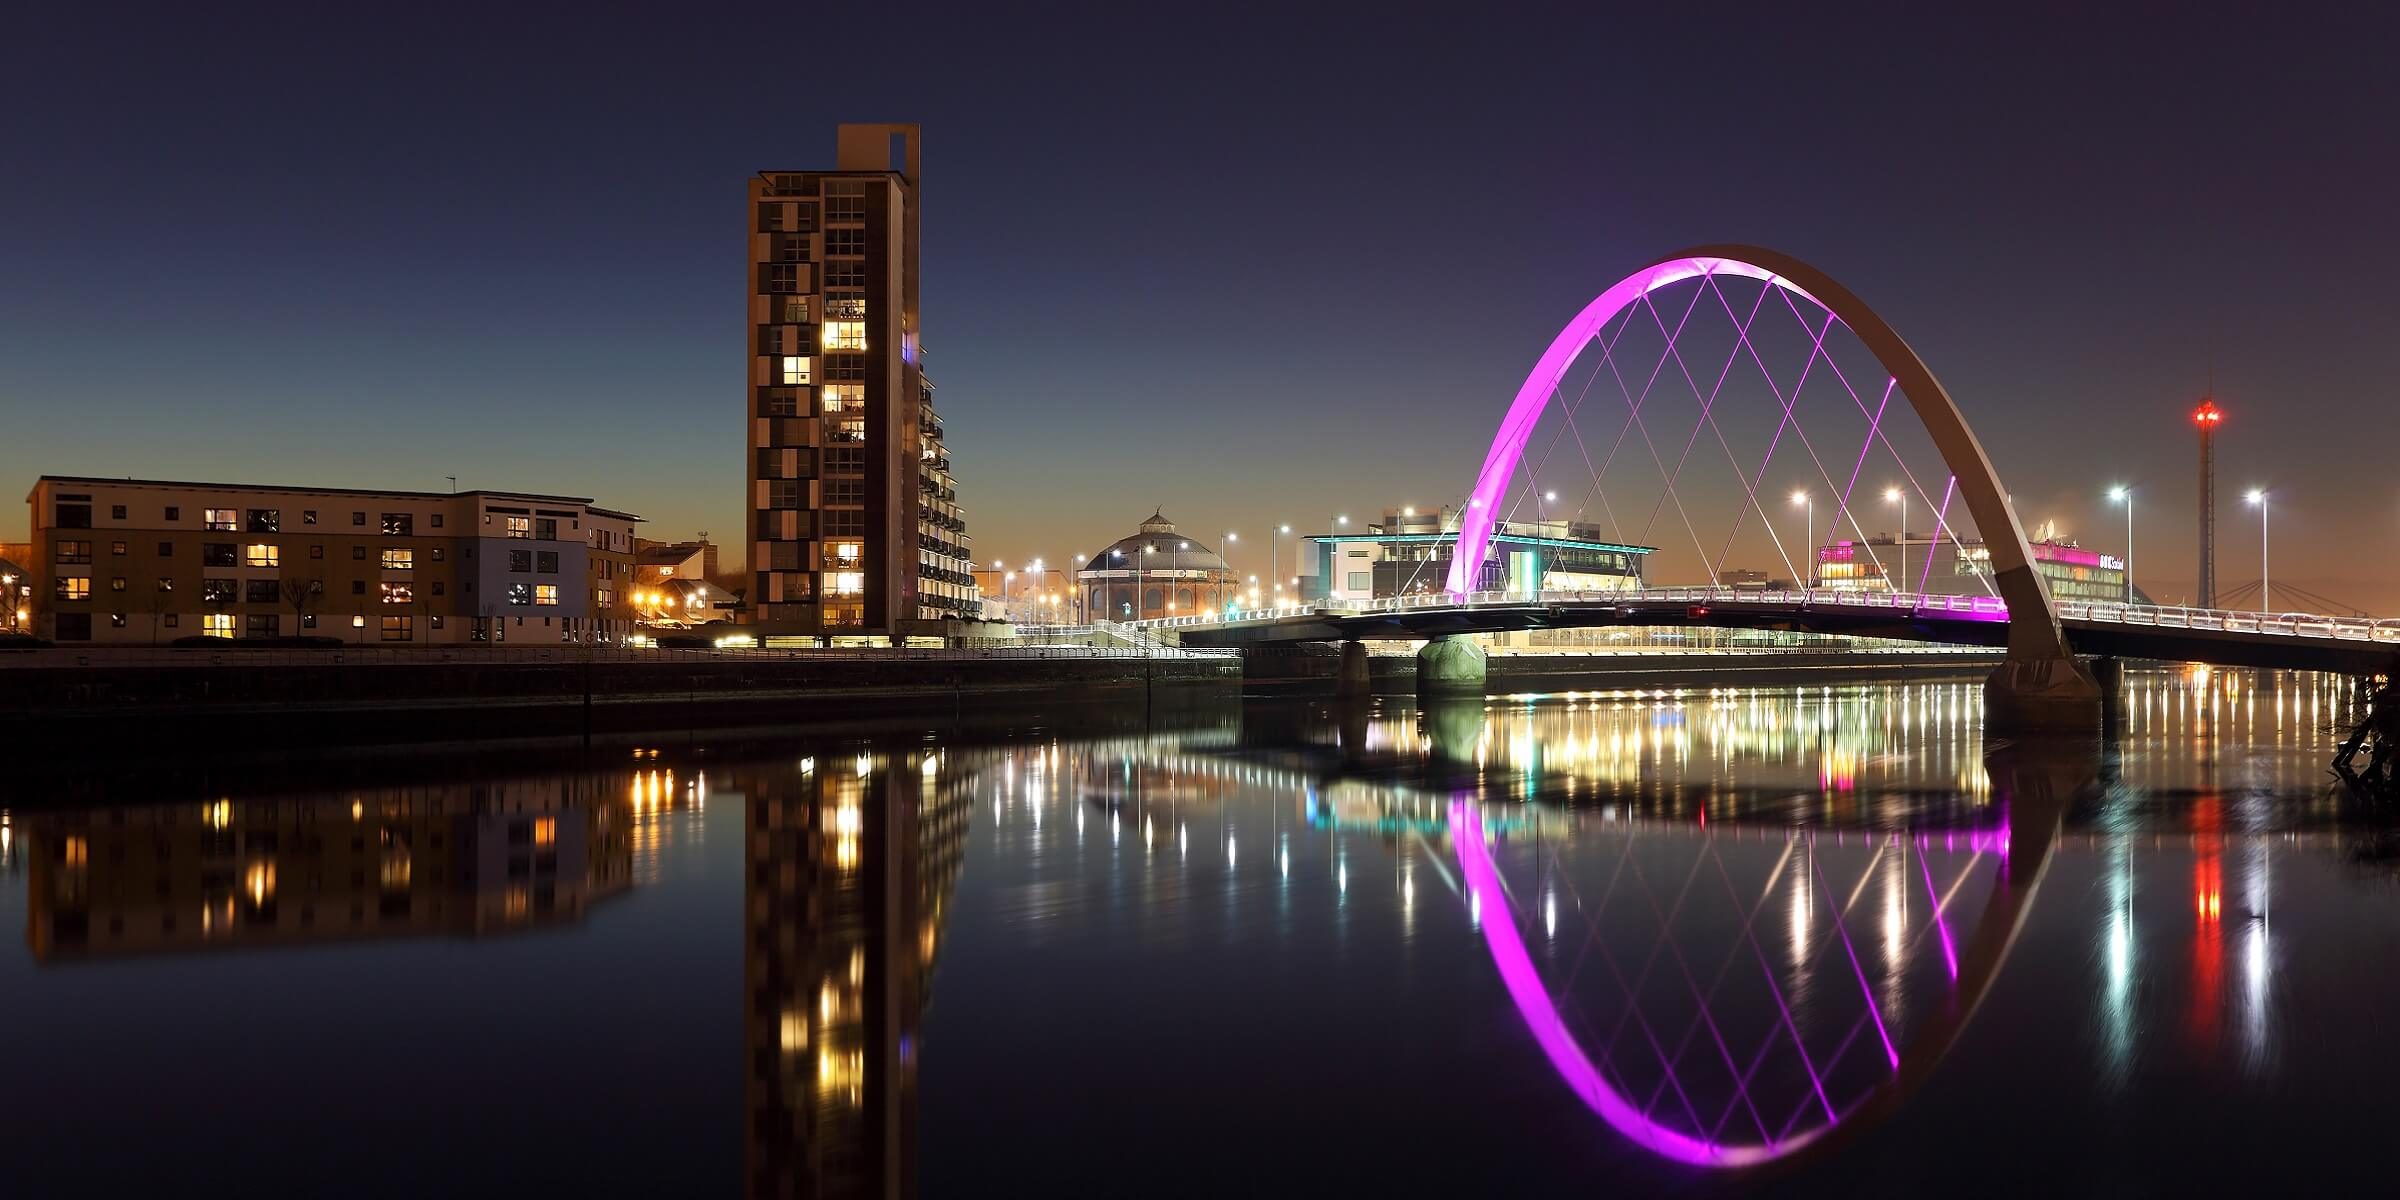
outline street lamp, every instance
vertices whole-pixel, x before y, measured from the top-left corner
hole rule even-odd
[[[1142,549],[1143,561],[1137,562],[1136,573],[1137,582],[1134,609],[1137,619],[1141,619],[1141,615],[1146,609],[1146,600],[1143,594],[1144,586],[1142,579],[1144,568],[1148,556],[1154,554],[1157,548],[1155,544],[1145,544]],[[1162,614],[1164,597],[1162,590]]]
[[[2271,594],[2269,588],[2268,512],[2269,508],[2269,494],[2263,489],[2254,488],[2247,493],[2246,501],[2259,507],[2261,522],[2261,588],[2260,611],[2263,616],[2271,610]]]
[[[1140,598],[1138,562],[1137,561],[1136,574],[1136,586],[1133,604],[1126,605],[1127,613],[1131,614],[1134,610],[1134,604],[1138,604]],[[1110,551],[1112,558],[1117,562],[1117,569],[1122,569],[1125,556],[1121,548]]]
[[[1226,564],[1226,577],[1229,581],[1233,577],[1231,569],[1230,556],[1232,544],[1238,540],[1238,534],[1234,531],[1228,530],[1224,532],[1220,556]],[[1220,601],[1224,598],[1220,592]]]
[[[1885,496],[1886,502],[1897,502],[1900,507],[1901,519],[1897,542],[1900,572],[1900,582],[1904,582],[1907,572],[1906,567],[1907,503],[1906,494],[1896,487],[1886,489]],[[1892,589],[1896,594],[1900,589],[1895,585]]]
[[[1804,591],[1813,587],[1813,578],[1816,555],[1813,530],[1813,494],[1805,489],[1798,489],[1791,495],[1791,502],[1796,506],[1804,506],[1806,510],[1807,558],[1802,570],[1802,587]]]
[[[1087,593],[1081,576],[1087,556],[1077,553],[1072,556],[1075,569],[1075,588],[1074,592],[1076,620],[1079,625],[1089,623]]]
[[[2119,485],[2111,488],[2108,494],[2111,500],[2124,504],[2126,511],[2126,538],[2123,568],[2124,582],[2124,603],[2131,604],[2133,595],[2131,580],[2131,554],[2133,542],[2133,507],[2132,490],[2129,486]]]
[[[1288,523],[1280,523],[1271,531],[1270,560],[1270,575],[1279,570],[1279,536],[1291,533],[1291,528]],[[1275,590],[1280,594],[1283,588],[1279,581]],[[1295,568],[1297,565],[1297,545],[1296,547]]]

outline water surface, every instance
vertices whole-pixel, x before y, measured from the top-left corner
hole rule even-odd
[[[2323,765],[2346,697],[2338,681],[2293,674],[2134,675],[2121,722],[2104,745],[1986,747],[1972,683],[1510,697],[1434,707],[1232,704],[1149,732],[692,737],[583,755],[505,754],[85,783],[70,802],[17,793],[0,840],[0,922],[25,934],[0,960],[0,1139],[16,1194],[1030,1194],[1530,1193],[2163,1194],[2342,1185],[2383,1132],[2400,904],[2384,822],[2328,788]]]

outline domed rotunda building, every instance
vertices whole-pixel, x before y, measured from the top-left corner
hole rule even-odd
[[[1239,583],[1230,567],[1212,547],[1177,532],[1177,526],[1155,511],[1133,535],[1118,540],[1091,557],[1077,576],[1087,612],[1092,619],[1116,621],[1163,618],[1221,609],[1236,598]]]

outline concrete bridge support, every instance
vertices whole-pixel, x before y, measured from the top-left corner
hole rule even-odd
[[[1988,734],[2007,738],[2054,734],[2091,735],[2101,728],[2103,689],[2092,673],[2071,655],[2020,658],[2013,655],[1985,681],[1985,726]]]
[[[1343,697],[1364,697],[1372,694],[1371,666],[1368,653],[1363,643],[1358,641],[1345,641],[1340,644],[1339,668],[1337,678],[1336,695]]]
[[[1487,676],[1486,653],[1482,646],[1470,638],[1461,636],[1440,636],[1427,641],[1417,654],[1417,693],[1420,698],[1440,696],[1484,695]]]

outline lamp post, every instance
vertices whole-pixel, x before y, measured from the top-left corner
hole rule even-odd
[[[1332,577],[1340,556],[1334,549],[1335,544],[1329,541],[1325,567],[1325,578],[1323,582],[1327,600],[1333,599],[1334,584]],[[1329,536],[1339,536],[1338,530],[1347,526],[1348,520],[1346,514],[1336,514],[1329,526]]]
[[[1900,571],[1900,578],[1891,589],[1897,594],[1900,589],[1897,585],[1905,582],[1906,570],[1907,503],[1906,494],[1894,486],[1886,490],[1885,497],[1888,502],[1897,502],[1900,507],[1900,526],[1896,541]]]
[[[1116,561],[1117,569],[1124,569],[1123,565],[1125,556],[1121,549],[1111,550],[1111,557]],[[1126,605],[1129,615],[1133,610],[1135,605],[1139,603],[1139,590],[1138,567],[1137,563],[1136,574],[1137,578],[1133,604]]]
[[[1088,594],[1081,576],[1087,557],[1078,553],[1073,555],[1074,571],[1074,607],[1077,625],[1089,624],[1088,607]]]
[[[1230,561],[1231,546],[1239,539],[1235,531],[1228,530],[1223,533],[1220,558],[1226,563],[1225,581],[1231,583],[1238,579],[1233,573]],[[1224,598],[1221,588],[1219,598],[1220,605]],[[1238,583],[1235,597],[1238,599]]]
[[[1805,489],[1799,489],[1792,494],[1791,501],[1795,506],[1803,506],[1806,510],[1806,558],[1802,567],[1802,590],[1812,589],[1816,553],[1813,530],[1813,494]]]
[[[2269,580],[2269,551],[2268,540],[2269,518],[2269,495],[2265,490],[2254,488],[2247,493],[2247,501],[2259,507],[2261,522],[2261,587],[2260,610],[2262,616],[2271,611],[2271,594]]]
[[[1145,543],[1142,550],[1143,559],[1136,565],[1136,578],[1137,582],[1134,609],[1138,620],[1145,610],[1146,602],[1143,592],[1144,585],[1143,581],[1144,565],[1148,557],[1156,552],[1156,544]],[[1164,597],[1162,589],[1162,616],[1164,611]]]
[[[2121,485],[2111,488],[2109,493],[2110,500],[2124,504],[2126,512],[2126,535],[2123,574],[2124,579],[2123,600],[2125,604],[2132,604],[2131,566],[2133,538],[2133,508],[2132,489],[2128,486]]]
[[[1278,523],[1271,532],[1270,567],[1269,576],[1276,577],[1280,569],[1279,556],[1279,536],[1292,532],[1288,523]],[[1279,577],[1274,589],[1280,597],[1283,590]],[[1295,569],[1297,565],[1297,546],[1296,552]]]

